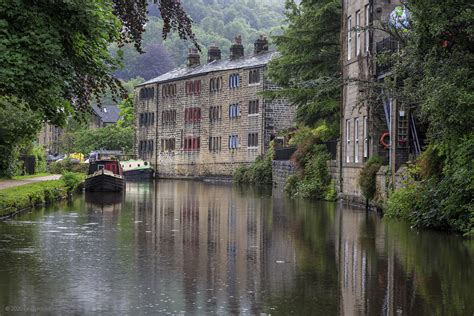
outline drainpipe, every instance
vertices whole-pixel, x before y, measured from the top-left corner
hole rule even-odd
[[[262,127],[261,128],[262,134],[261,139],[262,137],[262,148],[262,158],[264,158],[265,152],[265,117],[266,105],[264,97],[262,95],[262,104],[261,123]],[[265,79],[265,73],[266,67],[262,67],[264,68],[261,68],[262,76],[262,83],[261,88],[262,86],[262,92],[264,91]]]
[[[159,115],[158,102],[159,98],[158,97],[158,93],[159,89],[158,88],[158,84],[155,85],[156,89],[156,93],[155,94],[156,100],[155,105],[156,103],[155,125],[155,138],[154,136],[155,144],[155,165],[154,176],[156,179],[157,171],[157,165],[158,145],[158,131]]]
[[[344,141],[343,137],[344,133],[343,134],[344,124],[344,98],[345,100],[344,91],[344,83],[341,88],[342,89],[340,105],[340,122],[339,145],[339,188],[341,195],[343,191],[343,151]],[[345,27],[344,1],[342,1],[341,25],[343,31]],[[341,74],[344,78],[344,54],[340,53],[340,64]],[[345,37],[342,30],[340,33],[340,40],[341,48],[344,48],[344,39]],[[341,53],[345,50],[341,49]]]

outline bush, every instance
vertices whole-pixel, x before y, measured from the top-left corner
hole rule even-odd
[[[424,155],[416,162],[423,164],[413,169],[424,175],[411,174],[407,180],[404,187],[394,192],[390,195],[385,207],[385,213],[390,217],[399,217],[407,219],[413,226],[417,227],[460,232],[466,235],[474,235],[474,164],[472,158],[474,154],[474,134],[462,138],[457,145],[446,151],[452,154],[442,161],[444,166],[441,174],[436,171],[439,165],[439,159],[433,159],[433,152]],[[438,153],[434,156],[441,157]]]
[[[304,169],[307,163],[315,154],[317,143],[320,141],[317,137],[311,134],[304,139],[299,142],[297,146],[297,150],[295,152],[292,156],[292,160],[296,162],[301,169]]]
[[[243,183],[247,183],[272,184],[272,166],[271,161],[258,157],[255,162],[248,166],[239,166],[234,173],[233,177],[236,182]]]
[[[86,173],[88,172],[89,164],[83,163],[74,163],[71,159],[67,158],[61,161],[53,162],[48,166],[49,170],[50,173],[57,174],[62,174],[65,172]]]
[[[285,188],[285,192],[290,196],[292,197],[295,196],[298,191],[298,186],[300,182],[300,178],[296,175],[290,175],[286,180]]]
[[[384,215],[390,218],[402,218],[408,220],[410,219],[410,215],[417,206],[416,205],[424,191],[422,187],[419,182],[414,181],[410,183],[406,183],[406,186],[395,191],[392,191],[385,205],[384,210]]]
[[[376,192],[376,175],[382,164],[379,157],[371,157],[367,162],[362,169],[359,176],[359,185],[361,189],[363,195],[368,201],[372,200],[375,196]]]
[[[35,145],[32,150],[32,154],[35,158],[35,173],[44,173],[47,171],[46,156],[43,147],[40,145]]]
[[[335,201],[337,198],[337,192],[336,185],[334,180],[331,180],[331,181],[330,185],[329,185],[324,199],[328,201]]]
[[[416,165],[419,170],[420,175],[423,179],[427,179],[431,177],[439,177],[442,175],[443,167],[443,160],[444,158],[440,151],[439,147],[434,145],[429,145],[425,151],[421,153],[417,160]]]
[[[258,157],[253,163],[248,166],[240,165],[233,174],[233,178],[236,182],[243,183],[268,184],[272,184],[272,164],[274,153],[273,142],[271,142],[270,147],[265,157]]]
[[[303,173],[301,178],[295,175],[288,178],[286,183],[285,190],[291,197],[299,197],[309,199],[329,199],[334,200],[336,195],[334,182],[332,182],[327,163],[330,157],[324,145],[314,143],[314,136],[309,137],[311,138],[301,142],[299,148],[299,153],[295,152],[300,162],[299,167],[301,168],[301,161],[304,161],[304,168],[302,168]]]
[[[82,177],[76,173],[65,171],[67,172],[64,172],[60,179],[64,182],[69,193],[70,192],[71,192],[77,189],[77,188],[81,183],[83,179],[83,177]]]

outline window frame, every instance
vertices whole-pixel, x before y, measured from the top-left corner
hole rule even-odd
[[[352,18],[350,15],[347,19],[347,60],[351,60],[352,56]]]
[[[359,9],[357,12],[356,10],[356,22],[355,20],[356,26],[355,24],[356,29],[355,40],[356,52],[356,56],[359,56],[361,53],[361,34],[360,27],[361,13]]]
[[[360,152],[359,145],[359,118],[355,118],[354,121],[354,161],[355,163],[359,163],[359,156]]]
[[[351,141],[350,137],[351,137],[350,133],[351,129],[351,121],[350,119],[346,119],[346,163],[350,163],[351,161],[350,157],[351,147]]]

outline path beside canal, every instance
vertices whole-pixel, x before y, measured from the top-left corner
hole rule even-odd
[[[16,180],[12,179],[6,180],[1,180],[0,183],[0,190],[3,189],[20,186],[26,184],[34,183],[39,182],[51,180],[56,180],[60,179],[61,175],[58,175],[54,174],[56,175],[51,175],[39,177],[25,178],[26,179]]]

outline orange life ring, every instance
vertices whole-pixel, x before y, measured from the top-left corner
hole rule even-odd
[[[388,137],[390,138],[390,133],[388,132],[384,132],[381,136],[379,141],[381,145],[385,148],[391,147],[389,146],[391,145],[384,140]]]

